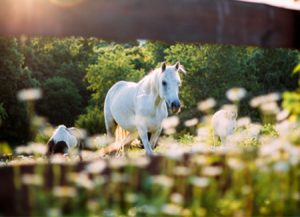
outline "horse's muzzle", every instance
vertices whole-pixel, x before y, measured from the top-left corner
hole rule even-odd
[[[175,114],[180,112],[181,108],[181,105],[179,101],[173,101],[171,104],[171,109],[172,113],[176,113]]]

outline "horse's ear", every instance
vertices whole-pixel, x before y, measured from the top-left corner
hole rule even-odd
[[[166,62],[163,62],[161,66],[162,73],[164,70],[165,72],[166,66]]]
[[[178,70],[180,66],[180,62],[178,60],[175,65],[176,70]]]
[[[185,75],[186,73],[186,72],[183,66],[184,65],[181,65],[179,61],[177,63],[176,61],[175,68],[175,69],[179,71],[184,73]]]

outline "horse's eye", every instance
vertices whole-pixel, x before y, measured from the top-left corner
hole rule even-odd
[[[167,82],[166,81],[162,81],[162,85],[165,86],[167,85]]]

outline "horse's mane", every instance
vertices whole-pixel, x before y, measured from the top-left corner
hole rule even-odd
[[[144,87],[146,91],[153,90],[154,86],[155,88],[156,75],[160,72],[160,68],[157,68],[151,71],[141,79],[138,83],[140,85]]]
[[[147,80],[152,76],[154,76],[154,73],[155,75],[158,71],[159,73],[159,68],[155,68],[157,69],[154,69],[148,72],[140,81]]]

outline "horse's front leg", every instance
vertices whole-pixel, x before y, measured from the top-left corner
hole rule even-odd
[[[139,136],[142,141],[144,147],[148,156],[152,156],[153,155],[153,151],[150,143],[149,142],[147,129],[145,127],[139,126],[137,127]]]
[[[162,130],[162,128],[160,128],[156,130],[151,136],[150,143],[153,150],[156,146],[157,142]]]

